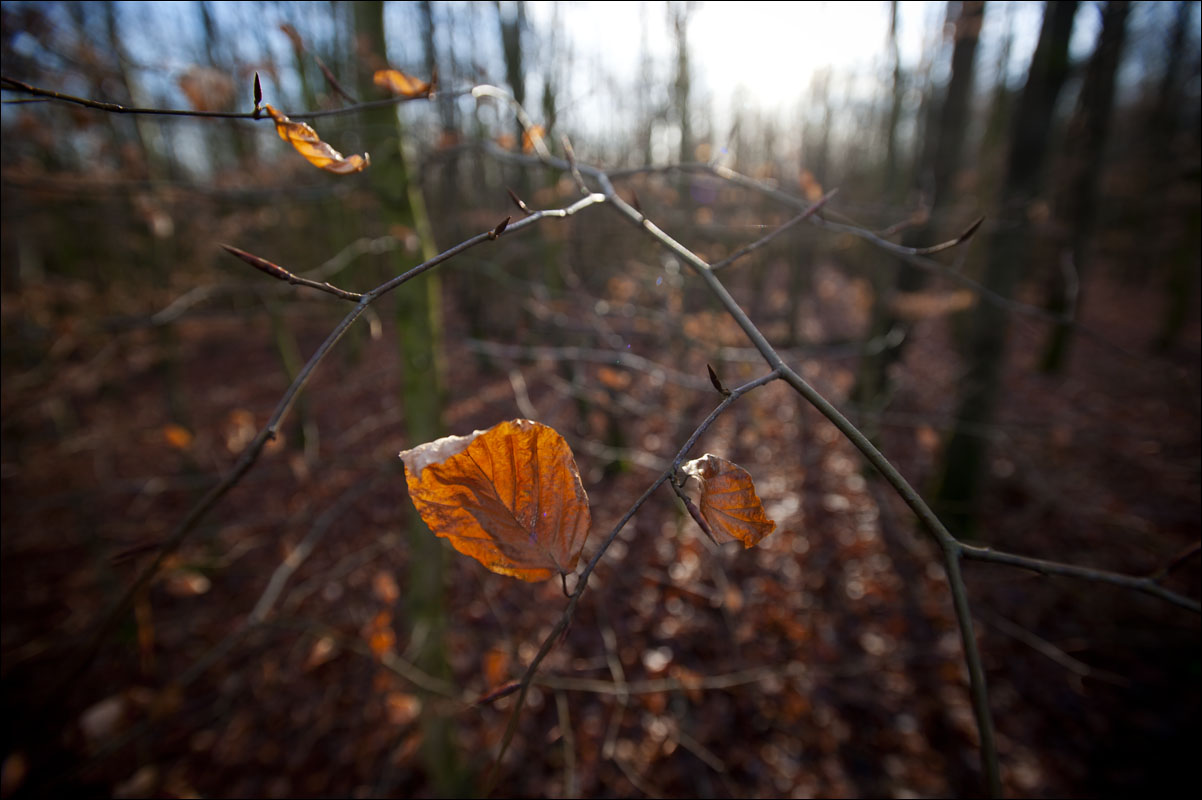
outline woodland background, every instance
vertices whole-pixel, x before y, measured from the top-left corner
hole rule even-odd
[[[803,375],[866,430],[959,535],[1009,551],[1134,574],[1164,573],[1166,587],[1200,596],[1199,9],[1198,3],[1062,3],[1049,61],[1028,73],[1008,24],[1040,4],[932,3],[921,62],[903,63],[889,35],[871,72],[819,71],[783,110],[736,103],[720,129],[688,30],[707,5],[626,4],[631,36],[660,19],[671,41],[647,42],[636,82],[623,82],[521,3],[3,3],[3,77],[77,96],[140,107],[249,111],[256,72],[268,103],[295,117],[384,97],[369,76],[384,63],[438,82],[436,97],[307,120],[342,153],[372,153],[372,167],[347,177],[314,170],[262,121],[118,114],[42,99],[4,85],[2,177],[2,633],[4,797],[82,792],[123,796],[448,795],[480,792],[514,698],[471,704],[516,679],[564,606],[560,583],[519,584],[455,554],[421,528],[406,495],[398,450],[524,415],[557,428],[574,448],[595,518],[585,557],[717,401],[706,363],[731,387],[766,372],[741,332],[678,262],[605,208],[542,224],[456,258],[377,305],[315,376],[278,439],[168,563],[82,672],[63,683],[102,615],[181,518],[257,433],[295,373],[347,309],[337,299],[274,281],[224,253],[225,243],[359,292],[518,212],[507,188],[535,208],[564,207],[579,194],[570,177],[520,161],[522,132],[507,107],[469,96],[476,83],[502,85],[524,104],[557,155],[568,133],[578,160],[612,169],[620,194],[697,253],[717,262],[798,213],[771,196],[677,164],[718,163],[805,202],[839,188],[817,223],[801,225],[720,273],[742,306]],[[741,398],[699,445],[747,467],[778,530],[752,551],[710,546],[668,491],[655,495],[607,553],[567,634],[544,665],[501,773],[497,794],[544,796],[976,795],[982,792],[964,670],[943,571],[909,513],[827,421],[778,383]],[[1036,796],[1149,794],[1195,784],[1202,662],[1196,614],[1123,589],[972,563],[965,569],[989,682],[1007,793]],[[955,238],[983,215],[974,237],[913,267],[859,235],[868,230],[915,248]],[[1019,100],[1026,84],[1045,86],[1046,127]],[[982,14],[995,33],[989,59],[975,47]],[[897,4],[878,3],[862,12],[897,19]]]

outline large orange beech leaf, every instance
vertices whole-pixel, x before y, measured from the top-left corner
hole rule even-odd
[[[324,170],[338,174],[350,174],[360,172],[371,163],[368,154],[345,157],[328,144],[322,141],[314,129],[307,124],[293,121],[269,104],[262,108],[274,121],[278,135],[293,145],[296,150],[312,164]]]
[[[501,423],[489,429],[464,436],[449,436],[400,453],[411,498],[425,523],[436,535],[448,539],[456,550],[473,558],[494,572],[528,581],[539,581],[574,570],[589,529],[590,517],[588,502],[571,449],[554,429],[533,421],[520,419]]]
[[[723,458],[707,453],[702,457],[683,464],[681,470],[697,479],[701,487],[699,505],[701,514],[715,535],[725,535],[727,541],[737,538],[747,548],[754,546],[774,530],[777,523],[767,518],[749,473],[741,467]]]

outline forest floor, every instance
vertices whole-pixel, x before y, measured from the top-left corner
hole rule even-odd
[[[275,302],[276,332],[265,313],[195,314],[166,327],[103,328],[119,314],[144,317],[179,294],[163,288],[148,299],[57,281],[3,295],[3,628],[4,794],[114,793],[119,796],[431,796],[450,785],[479,792],[512,710],[513,697],[472,704],[518,677],[566,604],[559,581],[521,584],[447,551],[447,678],[415,676],[407,661],[426,633],[407,624],[406,577],[413,569],[404,542],[412,514],[397,453],[409,446],[398,401],[401,376],[388,311],[321,368],[284,433],[174,556],[83,675],[63,685],[100,614],[264,422],[287,384],[275,340],[308,356],[338,319],[333,302]],[[903,506],[829,423],[778,383],[744,397],[705,436],[695,454],[713,451],[746,467],[778,529],[753,550],[709,544],[665,489],[644,506],[601,561],[566,635],[544,664],[501,772],[497,794],[521,796],[973,796],[981,793],[976,734],[949,595],[936,552]],[[1170,354],[1150,356],[1160,293],[1096,277],[1088,284],[1080,319],[1125,351],[1078,336],[1066,374],[1048,378],[1034,369],[1046,328],[1016,315],[1011,330],[1004,398],[995,423],[979,541],[1011,552],[1136,574],[1152,574],[1200,540],[1200,330],[1196,318]],[[1023,796],[1149,795],[1193,783],[1202,693],[1198,616],[1147,595],[972,562],[964,566],[988,678],[1006,792]],[[583,361],[552,349],[488,361],[469,343],[464,312],[447,307],[447,432],[463,433],[534,412],[573,445],[594,516],[586,557],[720,398],[707,384],[707,361],[730,387],[762,374],[734,323],[712,310],[681,311],[676,336],[664,337],[656,314],[682,300],[655,280],[659,267],[638,265],[608,285],[604,306],[528,297],[522,326],[572,318],[641,356],[667,367],[653,372]],[[883,450],[921,491],[929,489],[957,392],[959,362],[952,319],[934,316],[915,327],[879,437]],[[853,336],[864,325],[864,286],[823,267],[803,308],[807,341]],[[837,405],[846,405],[856,358],[800,347],[788,356]],[[440,784],[422,765],[428,717],[446,720],[454,746],[454,774]],[[1201,592],[1196,552],[1165,583],[1192,598]],[[585,333],[540,338],[534,329],[513,339],[546,345],[586,344]],[[768,296],[766,334],[781,338],[783,298]],[[267,588],[292,553],[296,568],[277,595]]]

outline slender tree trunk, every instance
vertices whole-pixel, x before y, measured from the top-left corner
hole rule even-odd
[[[692,130],[690,100],[691,79],[688,49],[687,34],[691,4],[686,2],[671,6],[670,17],[675,39],[676,57],[676,73],[673,88],[673,104],[676,121],[679,127],[679,146],[677,158],[678,164],[694,161],[694,144]]]
[[[1065,140],[1064,157],[1066,163],[1065,188],[1055,204],[1056,226],[1068,236],[1061,254],[1066,252],[1071,259],[1062,270],[1052,275],[1048,311],[1064,315],[1079,306],[1083,275],[1088,266],[1088,249],[1095,228],[1102,158],[1112,114],[1115,80],[1124,42],[1126,21],[1130,10],[1130,2],[1113,0],[1104,7],[1102,27]],[[1072,335],[1071,322],[1063,321],[1052,329],[1041,360],[1041,368],[1046,372],[1060,372],[1066,360]]]
[[[1177,247],[1170,247],[1163,257],[1168,269],[1165,284],[1166,306],[1162,324],[1155,343],[1158,350],[1167,351],[1178,336],[1188,317],[1190,307],[1197,295],[1198,214],[1195,187],[1194,194],[1195,201],[1189,211],[1182,211],[1176,203],[1173,181],[1180,178],[1182,160],[1173,142],[1179,133],[1179,109],[1183,101],[1183,92],[1188,77],[1185,50],[1192,9],[1197,5],[1181,0],[1176,4],[1174,23],[1167,38],[1165,69],[1158,88],[1156,104],[1149,119],[1152,169],[1148,196],[1156,199],[1152,215],[1158,236],[1164,220],[1186,216],[1187,224],[1181,233],[1185,238]]]
[[[1014,229],[997,231],[990,238],[984,284],[1003,297],[1011,297],[1022,276],[1029,251],[1029,211],[1041,187],[1056,101],[1068,73],[1068,45],[1077,3],[1066,1],[1046,4],[1041,32],[1014,119],[1001,204],[1002,214]],[[965,376],[962,380],[955,428],[945,453],[944,470],[936,501],[937,509],[954,532],[971,535],[987,453],[981,430],[992,422],[1000,391],[1009,311],[994,303],[980,301],[971,320]]]
[[[953,206],[955,177],[960,169],[975,71],[976,51],[986,3],[981,1],[948,2],[947,20],[954,23],[954,41],[949,82],[943,100],[928,118],[917,171],[929,205],[926,222],[911,228],[904,234],[903,243],[909,246],[923,246],[944,233],[946,212]],[[878,280],[869,340],[873,347],[862,360],[855,395],[859,403],[872,414],[884,408],[888,395],[888,368],[900,358],[905,337],[892,347],[879,347],[880,340],[903,323],[889,308],[894,292],[911,292],[919,290],[925,284],[925,273],[903,261],[898,267],[895,280]],[[894,104],[899,102],[900,88],[894,84]],[[893,166],[891,174],[899,174],[900,170]]]
[[[442,436],[442,340],[440,313],[440,284],[433,270],[407,284],[396,292],[396,320],[402,369],[401,400],[409,447]],[[382,227],[404,226],[416,231],[421,243],[419,254],[409,253],[400,247],[384,258],[391,273],[398,274],[436,253],[419,187],[409,180],[403,145],[403,131],[395,107],[381,107],[364,112],[362,122],[373,160],[367,174],[379,205]],[[444,557],[442,542],[431,534],[412,507],[408,519],[408,570],[403,601],[411,630],[425,630],[425,641],[415,660],[420,668],[433,675],[446,678],[450,673],[445,646]],[[453,796],[464,792],[464,777],[459,768],[451,720],[425,702],[422,713],[422,758],[432,785],[438,795]],[[360,97],[372,97],[372,72],[387,65],[382,1],[356,3],[355,10],[361,57]]]

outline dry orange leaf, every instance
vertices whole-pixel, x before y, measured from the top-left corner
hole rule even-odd
[[[701,487],[699,503],[700,512],[716,536],[720,534],[743,542],[745,549],[754,546],[774,530],[777,523],[767,518],[749,473],[734,463],[712,454],[707,454],[702,457],[683,464],[681,470],[697,479]]]
[[[809,170],[803,169],[799,179],[799,184],[807,200],[811,203],[817,202],[824,194],[822,185]]]
[[[545,129],[540,125],[534,125],[524,131],[522,138],[522,152],[528,154],[535,150],[535,139],[541,140],[545,138]]]
[[[395,650],[396,644],[396,637],[392,627],[392,616],[390,612],[385,610],[378,613],[364,629],[363,634],[366,639],[372,652],[381,659]]]
[[[373,81],[375,85],[385,89],[397,95],[407,97],[429,96],[433,88],[431,83],[422,81],[414,77],[395,69],[376,71],[373,75]]]
[[[165,441],[173,448],[179,450],[185,450],[190,446],[193,440],[193,435],[186,428],[174,423],[169,423],[163,427],[162,431]]]
[[[268,104],[262,108],[275,122],[277,132],[281,138],[292,144],[297,151],[313,165],[330,172],[338,174],[350,174],[360,172],[371,163],[368,154],[345,157],[320,138],[314,129],[307,124],[293,121]]]
[[[466,436],[448,436],[401,453],[410,495],[425,524],[438,536],[448,539],[456,550],[479,561],[491,571],[529,581],[539,581],[574,570],[589,529],[591,513],[572,452],[562,437],[552,428],[529,420],[512,420]]]

